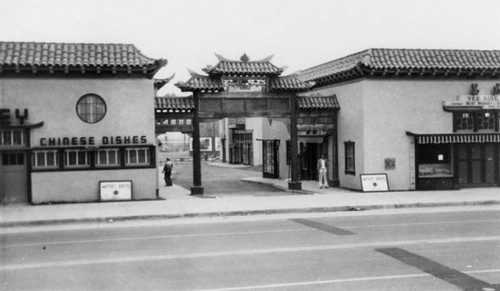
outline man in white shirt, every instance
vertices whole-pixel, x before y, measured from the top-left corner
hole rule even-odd
[[[328,180],[327,175],[328,161],[323,153],[320,159],[319,159],[317,163],[317,167],[319,174],[319,187],[320,189],[324,187],[324,188],[328,188]]]

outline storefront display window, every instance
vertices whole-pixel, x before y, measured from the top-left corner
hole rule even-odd
[[[34,168],[55,168],[59,167],[59,158],[58,151],[56,150],[47,150],[45,151],[37,151],[33,153],[33,159],[32,164]]]
[[[66,150],[64,156],[64,162],[65,166],[70,167],[75,167],[90,166],[88,155],[89,153],[85,150]]]
[[[418,165],[419,178],[440,177],[449,177],[453,174],[452,170],[451,149],[451,145],[447,144],[424,144],[419,147],[417,160],[419,167]]]
[[[119,149],[101,149],[97,152],[96,161],[96,166],[118,166],[119,164]]]
[[[126,165],[147,165],[150,163],[149,158],[149,148],[129,148],[131,149],[126,149]]]
[[[1,130],[0,133],[0,146],[21,146],[25,145],[24,131],[22,130]]]

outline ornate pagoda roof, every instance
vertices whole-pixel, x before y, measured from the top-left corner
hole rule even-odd
[[[273,92],[286,91],[306,91],[312,87],[315,83],[302,81],[297,75],[279,76],[285,68],[279,68],[270,63],[272,56],[256,61],[250,61],[247,55],[243,54],[240,61],[234,61],[226,59],[220,55],[216,55],[220,62],[214,67],[209,66],[202,70],[209,75],[202,75],[190,70],[191,78],[185,82],[179,82],[174,84],[184,92],[189,91],[221,92],[225,90],[224,78],[238,77],[249,78],[268,78],[269,83],[266,89]]]
[[[225,87],[221,78],[216,78],[212,76],[206,76],[195,73],[192,73],[191,78],[186,82],[179,82],[175,84],[178,87],[184,92],[190,92],[198,90],[201,91],[207,91],[220,92],[225,91]],[[314,82],[306,82],[301,80],[295,75],[290,75],[288,76],[281,76],[273,78],[269,80],[269,91],[273,92],[292,91],[305,91],[314,86]]]
[[[219,74],[226,75],[240,75],[249,76],[271,75],[278,76],[283,72],[285,68],[279,68],[271,63],[272,55],[260,60],[252,61],[245,53],[241,56],[240,60],[231,60],[217,54],[215,54],[219,61],[215,66],[209,66],[202,70],[209,75],[215,75]]]
[[[167,61],[163,59],[153,59],[144,55],[132,44],[75,43],[56,43],[34,42],[0,42],[0,73],[9,72],[19,73],[24,72],[34,73],[45,72],[53,73],[58,72],[71,73],[75,72],[82,73],[94,73],[101,74],[110,73],[114,74],[119,73],[124,73],[128,74],[139,73],[150,78],[162,67],[166,65]]]
[[[500,69],[500,50],[449,50],[427,49],[378,49],[374,48],[363,51],[313,67],[303,70],[299,74],[301,79],[305,81],[315,81],[317,87],[346,80],[375,75],[380,76],[446,76],[452,77],[463,76],[477,76],[486,75],[495,76]]]

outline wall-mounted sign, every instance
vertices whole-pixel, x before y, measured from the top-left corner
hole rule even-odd
[[[100,201],[111,201],[128,200],[132,200],[132,181],[99,181],[100,197]]]
[[[94,137],[52,137],[50,138],[44,137],[40,139],[40,146],[79,146],[96,145],[99,141]],[[100,145],[114,145],[143,144],[147,144],[147,136],[103,136],[100,141]]]
[[[367,192],[374,192],[389,191],[388,183],[388,179],[386,174],[361,174],[360,176],[362,187],[362,191]]]
[[[0,108],[0,125],[10,125],[15,124],[16,120],[19,124],[23,125],[25,120],[28,118],[28,109],[24,109],[22,112],[20,109],[15,109],[15,118],[12,116],[11,109],[5,108]]]
[[[456,108],[463,107],[477,107],[484,110],[491,109],[500,109],[500,95],[460,95],[453,101],[443,101],[443,107],[458,107]]]

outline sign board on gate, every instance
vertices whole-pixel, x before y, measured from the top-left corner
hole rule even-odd
[[[107,201],[128,200],[132,200],[132,181],[100,181],[99,183],[100,193],[100,197],[101,201]]]
[[[374,192],[389,191],[388,183],[388,179],[386,174],[361,174],[360,176],[362,187],[362,191],[365,192]]]

